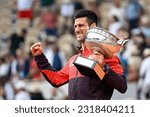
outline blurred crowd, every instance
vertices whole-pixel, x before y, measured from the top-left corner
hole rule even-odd
[[[150,99],[150,38],[150,10],[148,6],[150,4],[149,0],[0,0],[0,46],[0,99],[7,100],[38,100],[38,99],[42,100],[67,99],[68,92],[68,88],[67,84],[59,88],[54,88],[45,80],[40,72],[37,67],[33,57],[30,52],[30,48],[33,43],[40,41],[43,45],[44,50],[44,54],[47,56],[48,60],[56,70],[60,70],[66,63],[69,58],[73,55],[78,52],[78,48],[79,44],[76,40],[74,33],[73,24],[73,15],[77,10],[82,9],[88,9],[94,11],[98,15],[99,21],[99,26],[108,30],[113,34],[117,35],[119,31],[124,31],[128,36],[129,41],[125,44],[118,54],[125,74],[127,78],[127,83],[135,83],[136,87],[133,93],[137,95],[134,97],[128,97],[134,99]]]

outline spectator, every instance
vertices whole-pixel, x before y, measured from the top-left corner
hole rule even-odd
[[[131,30],[134,29],[139,27],[139,22],[140,18],[143,13],[143,9],[141,3],[140,5],[139,0],[128,0],[128,3],[126,11],[127,15],[126,13],[127,17],[127,19],[129,23],[129,32],[133,31]]]
[[[40,15],[41,18],[39,23],[42,23],[44,26],[44,31],[48,36],[52,35],[53,36],[58,36],[57,27],[57,15],[54,9],[53,10],[46,8],[41,12],[41,17]]]
[[[82,0],[74,0],[73,5],[74,3],[74,8],[75,12],[81,9],[84,9],[84,6],[82,2],[80,1]]]
[[[29,55],[30,53],[29,57],[30,55],[30,61],[29,66],[30,64],[29,69],[29,73],[28,78],[35,80],[39,80],[43,77],[42,76],[39,70],[33,57],[33,55],[32,57],[30,52]]]
[[[16,54],[16,50],[19,48],[24,46],[27,33],[27,29],[23,29],[19,32],[13,32],[10,37],[10,53],[15,55]]]
[[[4,100],[5,96],[3,95],[5,95],[3,87],[0,81],[0,100]]]
[[[54,5],[55,0],[40,0],[40,4],[41,8],[50,7],[53,3]]]
[[[32,9],[34,0],[17,0],[16,2],[17,8],[17,12],[19,20],[20,19],[27,19],[32,20],[33,16],[33,10],[32,12],[33,8]]]
[[[66,59],[63,52],[59,49],[56,38],[58,37],[54,37],[50,36],[45,40],[45,53],[44,51],[45,55],[50,59],[48,59],[50,63],[51,62],[53,67],[57,70],[60,70],[66,63]]]
[[[27,58],[26,54],[22,48],[18,48],[16,52],[17,60],[17,71],[19,78],[20,79],[24,79],[28,77],[29,71],[29,58]]]
[[[150,99],[150,49],[145,49],[143,54],[144,56],[144,58],[141,64],[139,73],[140,77],[138,84],[138,88],[137,92],[138,90],[137,95],[138,97],[136,98],[141,99]]]
[[[0,82],[4,85],[8,77],[7,77],[9,69],[9,65],[8,62],[5,57],[7,56],[4,57],[1,57],[0,60]]]
[[[117,16],[112,16],[110,20],[110,23],[108,29],[112,34],[116,35],[119,30],[123,25],[122,24],[119,20]]]
[[[24,81],[20,80],[18,80],[15,84],[14,82],[14,87],[15,91],[16,95],[15,93],[15,98],[13,99],[18,100],[30,100],[31,98],[29,93],[26,89],[26,83]]]
[[[125,6],[124,8],[122,0],[113,0],[112,7],[111,5],[108,13],[108,17],[111,17],[116,16],[123,26],[126,26],[126,22],[125,17],[126,17],[125,10]]]

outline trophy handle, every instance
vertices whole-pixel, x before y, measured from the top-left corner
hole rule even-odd
[[[117,41],[117,45],[118,44],[122,46],[127,42],[130,40],[128,39],[120,39]]]
[[[127,42],[130,40],[128,39],[120,39],[117,41],[117,45],[116,49],[119,49],[116,51],[119,51],[122,46]],[[114,53],[115,56],[117,53]]]

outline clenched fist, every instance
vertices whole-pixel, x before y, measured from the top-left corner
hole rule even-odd
[[[30,49],[31,52],[33,56],[37,56],[42,54],[42,47],[40,42],[36,42],[38,43],[33,44]]]

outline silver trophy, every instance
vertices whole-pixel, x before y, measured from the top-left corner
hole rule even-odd
[[[126,41],[128,41],[127,39],[123,39],[120,35],[120,39],[119,37],[114,35],[108,31],[102,28],[98,27],[93,27],[95,28],[90,28],[87,32],[85,43],[86,47],[93,52],[96,51],[100,53],[105,57],[103,58],[109,58],[113,57],[118,53],[120,49]],[[75,59],[74,64],[81,74],[86,76],[93,77],[97,77],[101,79],[102,80],[105,74],[104,70],[101,67],[98,63],[98,62],[89,58],[85,58],[81,56],[79,56]]]

